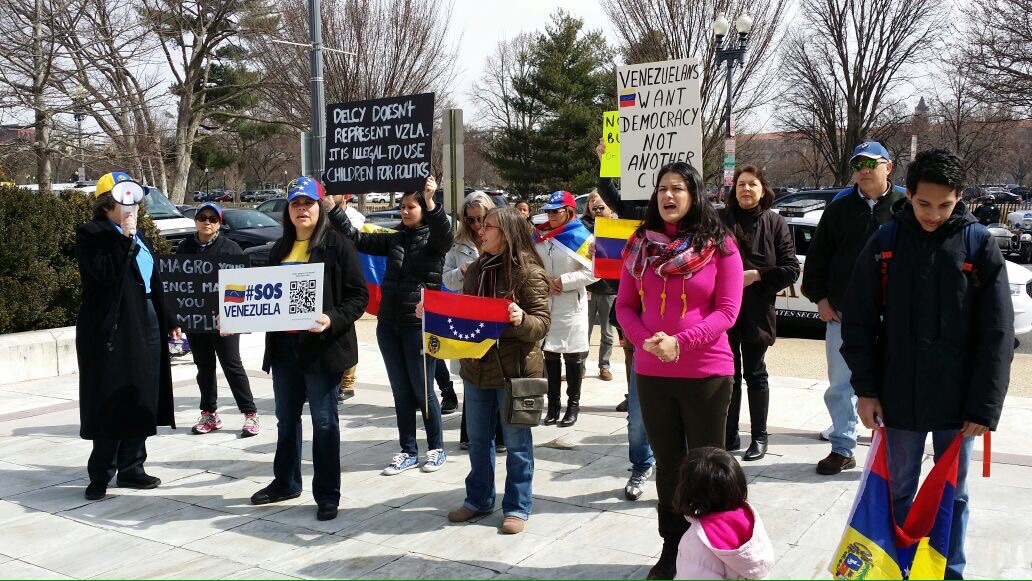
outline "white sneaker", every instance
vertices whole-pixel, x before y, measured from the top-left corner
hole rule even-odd
[[[434,449],[428,451],[425,461],[421,468],[423,472],[434,472],[440,469],[446,461],[447,456],[445,451],[442,449]]]

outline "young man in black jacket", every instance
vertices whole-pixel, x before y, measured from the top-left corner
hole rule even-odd
[[[993,239],[959,201],[964,182],[961,160],[943,149],[919,152],[908,168],[906,181],[908,201],[897,204],[894,222],[870,238],[857,261],[845,303],[842,353],[851,371],[859,416],[866,428],[874,429],[880,420],[886,427],[887,454],[896,523],[904,523],[917,490],[927,433],[931,432],[936,461],[960,434],[962,438],[945,579],[960,579],[966,562],[963,545],[968,516],[967,471],[974,437],[997,428],[1007,390],[1014,343],[1013,308],[1004,258]]]
[[[855,184],[850,192],[829,204],[823,213],[807,253],[801,288],[803,295],[818,305],[819,318],[826,322],[826,353],[829,381],[824,397],[832,422],[832,430],[829,437],[832,447],[831,453],[817,464],[817,472],[824,475],[833,475],[857,465],[853,457],[856,444],[858,422],[849,370],[839,351],[841,344],[841,312],[853,267],[864,244],[879,225],[891,220],[891,205],[905,197],[887,179],[893,167],[888,151],[878,142],[864,142],[855,148],[850,162],[854,170]]]

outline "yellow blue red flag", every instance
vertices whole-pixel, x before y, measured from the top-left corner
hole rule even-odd
[[[440,291],[423,290],[423,317],[424,347],[426,354],[439,359],[481,358],[495,344],[500,336],[510,325],[508,307],[511,301],[505,299],[474,296]]]
[[[386,271],[386,256],[380,256],[370,255],[359,252],[359,260],[370,298],[365,310],[371,315],[377,316],[382,295],[381,287]],[[395,230],[367,223],[359,230],[364,233],[395,233]]]
[[[839,546],[831,562],[830,571],[834,579],[944,579],[955,495],[961,436],[957,438],[934,466],[920,489],[902,526],[897,526],[893,516],[884,428],[877,431],[848,523]]]
[[[592,234],[577,218],[573,218],[561,227],[546,231],[547,223],[538,226],[534,233],[535,243],[541,243],[547,240],[552,240],[558,248],[585,266],[591,267],[591,262],[588,258],[590,245],[593,240]]]
[[[641,223],[640,220],[605,218],[596,218],[595,227],[595,249],[593,273],[595,277],[606,279],[619,279],[623,262],[622,253],[628,241]]]

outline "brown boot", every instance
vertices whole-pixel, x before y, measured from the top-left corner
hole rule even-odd
[[[843,470],[847,469],[856,468],[856,462],[853,456],[848,457],[834,452],[831,452],[826,458],[818,462],[816,469],[817,473],[824,475],[834,475],[839,473]]]

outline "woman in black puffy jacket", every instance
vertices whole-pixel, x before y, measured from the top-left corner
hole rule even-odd
[[[430,473],[441,468],[445,461],[440,403],[432,385],[436,361],[428,356],[416,357],[411,355],[423,352],[423,337],[420,319],[415,316],[416,305],[421,301],[421,289],[441,290],[444,259],[453,242],[449,220],[442,207],[435,204],[436,181],[431,175],[427,179],[423,192],[408,192],[401,199],[402,223],[395,232],[365,233],[355,229],[339,206],[329,211],[331,223],[353,241],[361,253],[387,257],[387,267],[382,285],[377,328],[377,339],[394,397],[401,450],[383,471],[383,475],[394,475],[419,465],[416,435],[416,412],[422,412],[429,448],[421,470]]]

